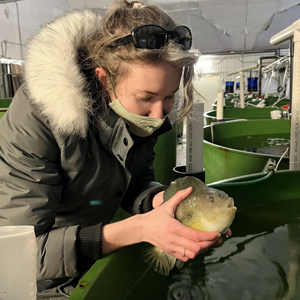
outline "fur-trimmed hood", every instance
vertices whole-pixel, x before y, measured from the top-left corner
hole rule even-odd
[[[38,107],[41,112],[47,119],[54,133],[67,135],[76,134],[81,137],[85,137],[88,129],[88,116],[92,111],[93,100],[89,98],[87,92],[85,92],[86,80],[78,64],[78,50],[86,45],[87,40],[96,32],[100,30],[102,17],[89,10],[77,10],[69,13],[44,26],[34,38],[29,42],[25,64],[25,80],[26,88],[32,103]]]

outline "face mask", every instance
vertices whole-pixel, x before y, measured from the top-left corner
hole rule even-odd
[[[129,125],[129,131],[135,135],[141,137],[145,137],[149,136],[155,131],[161,127],[164,122],[166,118],[166,115],[164,119],[163,119],[147,117],[138,115],[130,112],[124,108],[118,99],[116,99],[112,102],[108,104],[116,113],[127,121]]]

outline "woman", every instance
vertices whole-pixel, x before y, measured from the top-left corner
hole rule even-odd
[[[216,232],[198,232],[184,226],[173,218],[174,212],[179,202],[190,194],[191,188],[178,193],[169,201],[162,205],[162,194],[166,187],[154,181],[153,163],[154,157],[153,148],[158,136],[171,128],[167,114],[178,107],[181,118],[187,114],[192,104],[192,88],[193,66],[197,59],[197,53],[189,50],[191,46],[191,36],[187,27],[177,27],[173,20],[157,7],[122,1],[112,5],[103,19],[89,10],[74,11],[43,27],[29,44],[25,68],[25,83],[18,91],[7,113],[0,123],[0,225],[35,225],[38,249],[38,299],[67,299],[81,275],[98,259],[103,255],[124,246],[145,241],[157,246],[181,260],[186,261],[212,245],[220,242],[220,234]],[[109,223],[120,205],[135,216],[116,223]],[[184,102],[174,101],[181,82]]]

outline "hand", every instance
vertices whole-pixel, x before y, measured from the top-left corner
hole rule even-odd
[[[226,237],[230,237],[232,234],[232,232],[229,228],[225,234]],[[222,244],[223,240],[221,236],[217,241],[216,244],[217,245],[218,245]]]
[[[187,261],[192,258],[196,257],[199,253],[205,250],[220,240],[221,234],[218,232],[200,232],[183,225],[183,224],[174,218],[175,211],[179,203],[191,194],[193,188],[191,188],[177,192],[172,198],[155,209],[143,215],[142,229],[142,240],[150,243],[158,247],[167,253],[183,261]],[[183,256],[184,250],[185,248],[185,256]]]
[[[163,203],[163,195],[164,191],[162,191],[158,193],[153,197],[152,202],[152,206],[153,208],[157,208],[159,206]]]

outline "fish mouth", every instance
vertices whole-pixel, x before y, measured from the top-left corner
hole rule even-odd
[[[234,202],[233,198],[229,198],[228,207],[229,208],[234,207]]]

